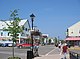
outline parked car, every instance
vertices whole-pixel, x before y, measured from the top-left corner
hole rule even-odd
[[[16,45],[18,48],[25,48],[23,47],[31,48],[32,44],[24,43],[20,43]]]
[[[0,46],[3,47],[12,47],[13,41],[7,41],[9,40],[5,41],[0,41]],[[14,46],[16,46],[16,43],[14,43]]]
[[[0,42],[0,47],[2,47],[2,44]]]

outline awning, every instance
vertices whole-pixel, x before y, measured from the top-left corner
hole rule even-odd
[[[80,40],[80,37],[76,38],[78,37],[70,37],[72,38],[67,38],[64,40]]]
[[[0,40],[4,40],[2,39],[6,40],[10,39],[10,37],[0,37]]]

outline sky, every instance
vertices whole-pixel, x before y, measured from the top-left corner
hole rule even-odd
[[[33,13],[35,15],[34,22],[34,26],[38,26],[36,27],[39,28],[40,31],[44,34],[48,34],[50,38],[51,37],[58,37],[60,39],[65,39],[66,35],[66,33],[65,33],[67,29],[67,28],[71,26],[79,21],[80,21],[80,0],[0,0],[0,19],[2,20],[6,20],[10,18],[10,16],[11,12],[9,11],[12,11],[16,9],[19,9],[18,12],[19,15],[18,16],[23,19],[28,19],[30,22],[31,24],[31,20],[30,15]]]

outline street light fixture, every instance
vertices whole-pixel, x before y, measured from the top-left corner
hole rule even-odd
[[[34,30],[33,27],[33,23],[35,15],[33,14],[31,14],[30,17],[31,17],[32,25],[32,30]],[[33,54],[33,35],[31,31],[31,35],[32,43],[32,56],[34,59]]]
[[[36,15],[32,14],[29,16],[31,17],[32,25],[32,31],[33,29],[33,23],[35,16]]]

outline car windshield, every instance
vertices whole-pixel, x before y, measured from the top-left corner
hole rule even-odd
[[[24,44],[32,44],[30,42],[22,41],[19,43]]]

